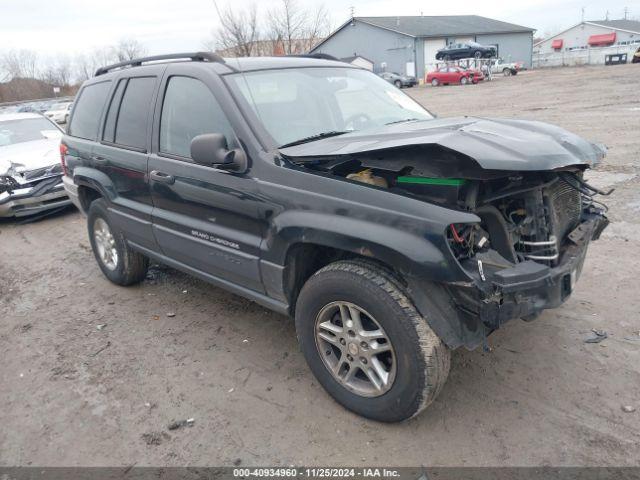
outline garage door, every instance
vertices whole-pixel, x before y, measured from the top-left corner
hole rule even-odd
[[[467,43],[473,41],[474,41],[474,37],[466,36],[468,37],[456,37],[454,43]]]
[[[433,71],[435,68],[435,62],[436,64],[435,56],[438,50],[446,46],[446,42],[444,38],[440,38],[436,39],[426,39],[424,42],[424,52],[425,72]]]

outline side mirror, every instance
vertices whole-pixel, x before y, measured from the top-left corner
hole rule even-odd
[[[221,169],[225,169],[237,171],[245,171],[247,162],[245,153],[240,149],[229,150],[227,141],[224,135],[217,133],[210,133],[196,136],[192,140],[190,146],[191,158],[198,164],[208,166],[214,166]]]

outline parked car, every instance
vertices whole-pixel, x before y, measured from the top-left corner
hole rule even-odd
[[[50,106],[48,111],[43,112],[45,116],[55,121],[56,123],[65,124],[68,122],[69,115],[73,104],[72,102],[60,102],[54,104]]]
[[[33,113],[8,113],[0,115],[0,217],[20,217],[43,212],[62,207],[71,203],[65,192],[61,179],[62,171],[60,160],[59,148],[62,131],[56,124],[41,115]]]
[[[481,72],[472,70],[466,70],[460,67],[450,66],[445,65],[432,72],[428,72],[426,78],[426,83],[429,83],[434,86],[453,84],[458,84],[465,85],[471,83],[478,83],[480,76],[484,77]]]
[[[496,56],[496,48],[493,46],[484,46],[475,42],[468,42],[464,43],[460,43],[450,44],[444,48],[437,51],[435,59],[445,61],[469,58],[490,58]]]
[[[523,65],[519,62],[505,62],[501,57],[492,61],[491,66],[491,72],[494,74],[502,73],[504,76],[508,76],[515,75],[519,72]]]
[[[65,188],[75,203],[87,216],[89,238],[99,269],[116,285],[130,285],[144,280],[150,259],[179,269],[294,318],[302,354],[321,385],[342,405],[364,416],[382,421],[399,421],[415,415],[435,399],[448,376],[451,349],[484,346],[487,336],[512,318],[532,320],[545,309],[560,306],[573,292],[589,245],[607,225],[603,204],[591,199],[598,191],[584,182],[582,172],[600,161],[606,150],[558,127],[535,121],[465,117],[438,119],[404,93],[368,71],[337,61],[305,57],[237,58],[227,61],[210,52],[142,58],[105,67],[81,86],[61,148]]]
[[[397,88],[408,87],[412,87],[418,84],[418,82],[415,76],[403,75],[391,72],[381,72],[379,76],[390,83],[394,84]]]

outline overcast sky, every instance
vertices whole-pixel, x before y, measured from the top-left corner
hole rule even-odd
[[[151,54],[198,50],[219,21],[212,0],[0,0],[0,50],[27,48],[34,50],[44,57],[62,54],[72,55],[115,43],[123,37],[135,38],[143,43]],[[324,0],[335,28],[349,17],[350,6],[354,7],[357,16],[478,14],[538,29],[537,35],[566,28],[580,21],[581,8],[585,7],[585,19],[603,19],[608,11],[610,18],[621,18],[627,5],[631,17],[640,18],[640,8],[638,0],[513,0],[509,1],[487,0],[457,0],[453,2],[432,0],[385,0]],[[255,1],[262,13],[274,4],[274,0]],[[298,0],[301,6],[313,8],[319,3],[315,0]],[[245,7],[253,0],[233,0],[232,5]],[[217,0],[220,9],[229,4],[228,0]]]

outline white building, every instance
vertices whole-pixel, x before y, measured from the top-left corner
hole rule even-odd
[[[631,54],[640,46],[640,21],[623,20],[607,20],[585,21],[533,45],[533,59],[534,67],[587,64],[602,64],[606,54],[617,53],[628,53],[630,61]]]

